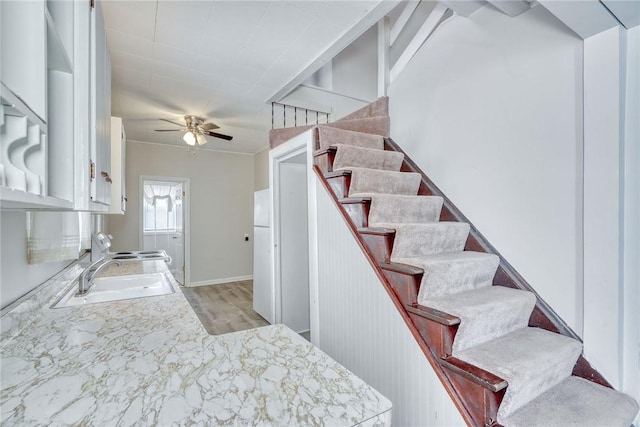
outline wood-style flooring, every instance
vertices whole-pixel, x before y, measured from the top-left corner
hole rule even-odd
[[[194,311],[209,334],[216,335],[240,331],[270,324],[253,310],[252,281],[248,280],[222,284],[194,287],[180,287]]]

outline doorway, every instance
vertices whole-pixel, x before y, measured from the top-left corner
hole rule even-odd
[[[308,332],[310,328],[308,244],[307,172],[306,153],[302,153],[283,161],[279,165],[279,219],[281,225],[279,229],[280,289],[281,322],[300,334]]]
[[[305,132],[271,150],[269,154],[270,184],[272,191],[271,205],[272,215],[271,240],[273,249],[272,255],[273,275],[273,303],[275,323],[283,323],[313,342],[318,334],[317,309],[317,283],[314,264],[309,261],[315,257],[314,246],[309,244],[315,237],[315,180],[311,167],[314,141],[312,132]]]
[[[140,211],[140,247],[144,250],[164,250],[171,259],[168,266],[175,279],[183,286],[188,286],[189,280],[188,244],[189,240],[189,226],[188,179],[184,178],[141,176],[140,181],[140,192],[141,196]]]

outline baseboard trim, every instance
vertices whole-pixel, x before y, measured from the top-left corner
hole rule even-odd
[[[187,287],[195,287],[211,285],[223,284],[227,283],[248,280],[252,280],[254,275],[248,275],[246,276],[231,277],[225,278],[215,279],[200,281],[191,281]]]

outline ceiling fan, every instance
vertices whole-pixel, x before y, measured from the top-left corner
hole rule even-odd
[[[232,136],[227,135],[214,132],[211,130],[220,128],[216,124],[209,122],[205,122],[204,118],[198,116],[188,115],[184,115],[185,124],[183,124],[170,120],[160,118],[160,120],[179,126],[180,126],[180,129],[157,129],[154,131],[162,132],[181,131],[185,132],[183,139],[187,144],[193,146],[197,144],[202,145],[208,142],[205,135],[222,139],[228,141],[232,140]]]

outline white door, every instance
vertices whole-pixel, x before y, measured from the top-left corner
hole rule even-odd
[[[143,180],[143,198],[142,202],[143,210],[142,220],[143,234],[143,250],[164,250],[171,258],[169,269],[179,283],[184,284],[184,255],[185,251],[183,201],[185,195],[182,182],[150,180]]]
[[[253,271],[253,309],[261,316],[270,323],[274,323],[273,300],[273,294],[271,260],[271,250],[270,227],[255,226],[254,229],[254,248]]]
[[[281,295],[281,318],[282,322],[298,333],[309,331],[310,327],[309,282],[308,245],[308,222],[306,164],[290,163],[282,162],[280,166],[280,251]],[[292,161],[303,161],[306,157],[302,156]]]

